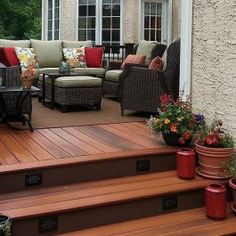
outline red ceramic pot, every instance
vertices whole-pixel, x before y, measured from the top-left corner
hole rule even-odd
[[[193,179],[195,176],[195,153],[192,149],[186,148],[182,148],[177,151],[177,174],[179,178],[184,179]]]
[[[210,218],[218,220],[222,220],[226,218],[226,189],[224,185],[220,184],[209,184],[205,189],[205,201],[206,211],[206,215]]]
[[[236,214],[236,177],[235,177],[229,180],[229,186],[232,188],[233,192],[233,198],[234,200],[232,205],[232,209],[235,214]]]

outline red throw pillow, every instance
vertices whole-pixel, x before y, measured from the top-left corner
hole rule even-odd
[[[161,71],[163,70],[164,64],[163,60],[159,57],[155,57],[151,62],[149,65],[149,69]]]
[[[1,54],[1,59],[6,66],[15,66],[19,65],[19,61],[16,55],[14,47],[6,47],[1,49],[2,53]]]
[[[102,66],[103,53],[104,49],[103,47],[95,47],[89,48],[91,47],[86,47],[85,50],[86,63],[87,67],[90,67],[101,68]]]
[[[146,55],[137,55],[129,54],[123,62],[121,66],[121,69],[124,69],[125,65],[130,63],[135,64],[143,64],[145,63]]]

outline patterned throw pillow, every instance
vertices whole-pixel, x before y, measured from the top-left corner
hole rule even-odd
[[[85,51],[85,47],[80,47],[82,48],[63,48],[63,54],[65,59],[72,69],[74,68],[78,68],[80,67],[84,68],[88,67],[86,65]]]
[[[121,66],[121,69],[124,69],[125,65],[130,63],[135,64],[144,64],[145,62],[146,56],[144,55],[135,55],[132,54],[128,55],[124,61]]]
[[[28,69],[30,65],[30,63],[33,67],[34,68],[38,68],[38,62],[37,62],[35,53],[33,48],[27,48],[15,47],[15,51],[18,59],[19,59],[20,63],[20,65],[22,68],[23,69]]]
[[[155,57],[151,62],[149,66],[149,69],[161,71],[163,70],[164,64],[163,60],[159,57]]]

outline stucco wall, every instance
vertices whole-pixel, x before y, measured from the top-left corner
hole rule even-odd
[[[139,39],[139,5],[138,0],[125,0],[123,3],[123,42],[126,43],[137,43]]]
[[[216,117],[222,119],[227,128],[232,131],[231,132],[236,139],[236,10],[235,12],[236,6],[235,0],[228,1],[222,0],[209,0],[205,1],[199,0],[194,0],[193,11],[193,44],[192,67],[192,101],[194,110],[197,111],[203,112],[210,121]]]
[[[77,11],[76,10],[77,5],[76,0],[65,0],[67,1],[61,0],[61,5],[60,30],[60,38],[63,40],[75,40],[77,39],[76,20],[77,16],[76,18]]]
[[[173,0],[173,5],[172,26],[172,40],[173,40],[178,37],[180,37],[181,27],[181,0]]]

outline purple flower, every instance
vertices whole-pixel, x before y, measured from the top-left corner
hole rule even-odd
[[[202,123],[204,120],[204,116],[203,115],[195,114],[194,115],[196,123]]]

